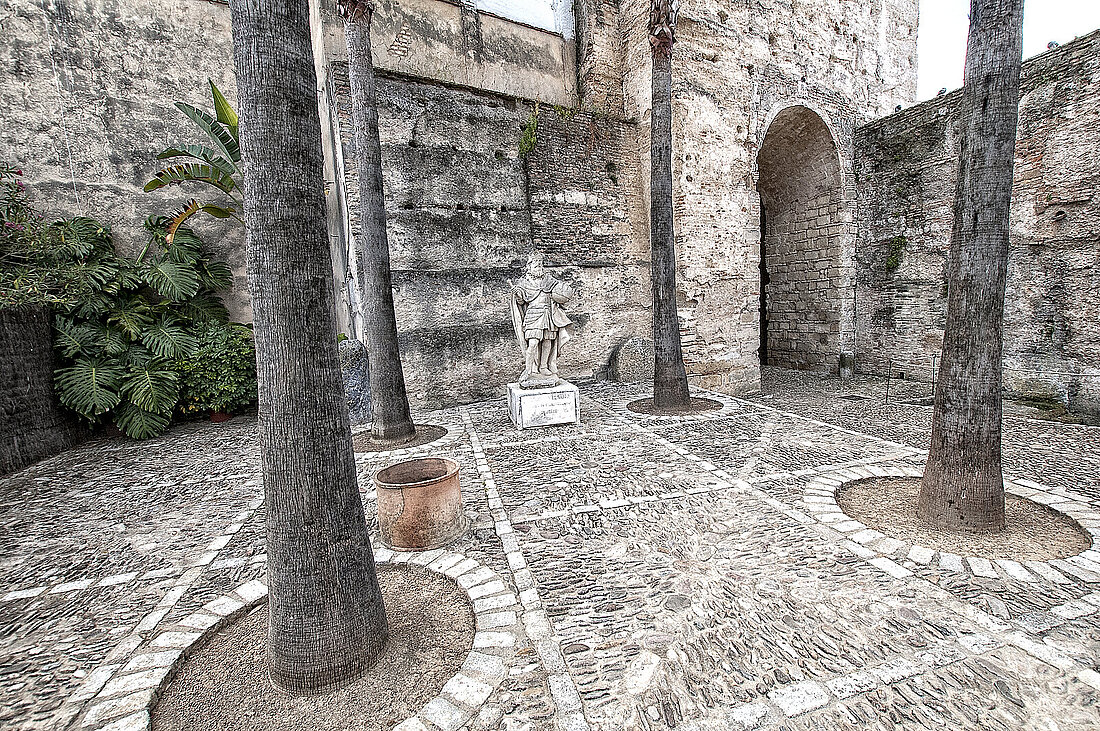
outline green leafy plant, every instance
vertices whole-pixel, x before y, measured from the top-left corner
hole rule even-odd
[[[190,416],[210,412],[233,413],[254,403],[257,397],[257,383],[255,365],[255,353],[251,330],[243,325],[212,321],[201,324],[195,331],[197,346],[186,356],[175,360],[172,365],[179,377],[180,391],[177,409],[181,414]]]
[[[57,303],[55,322],[56,348],[62,366],[55,371],[55,384],[61,402],[94,425],[110,419],[129,437],[145,440],[166,430],[180,396],[180,377],[173,364],[192,355],[199,344],[195,329],[204,324],[225,322],[229,316],[215,293],[233,283],[229,266],[212,259],[192,230],[181,226],[169,240],[169,217],[147,219],[149,243],[136,260],[118,256],[114,251],[109,229],[90,219],[79,218],[53,225],[75,253],[72,263],[83,275],[83,288]]]
[[[519,152],[521,156],[525,157],[535,150],[538,140],[538,125],[541,103],[537,100],[533,107],[530,115],[522,130],[521,137],[519,143]]]
[[[221,219],[232,217],[241,221],[239,214],[243,207],[243,198],[241,192],[241,159],[238,130],[239,122],[236,112],[212,80],[208,81],[214,104],[213,114],[184,102],[176,102],[175,106],[206,134],[208,144],[183,144],[167,148],[156,157],[161,160],[173,160],[174,163],[158,171],[143,188],[147,192],[185,183],[200,183],[218,190],[227,200],[210,203],[191,198],[168,222],[167,235],[170,241],[180,226],[196,213],[203,213]]]

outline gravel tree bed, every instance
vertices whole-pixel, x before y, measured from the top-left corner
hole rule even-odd
[[[722,409],[723,403],[712,399],[691,397],[689,407],[680,407],[664,408],[655,406],[651,397],[630,402],[626,407],[632,412],[654,416],[683,416],[707,412]]]
[[[379,661],[362,677],[336,691],[319,696],[295,697],[275,688],[268,678],[266,650],[267,608],[265,604],[221,632],[185,663],[180,672],[169,684],[154,711],[152,728],[156,731],[375,731],[386,731],[409,717],[440,692],[443,685],[456,673],[473,645],[474,617],[464,592],[450,579],[417,566],[380,566],[378,574],[390,624],[390,639]]]
[[[412,438],[406,441],[373,441],[369,430],[353,435],[353,445],[355,453],[369,453],[411,448],[426,445],[447,435],[447,429],[436,425],[417,423],[415,427],[415,433]]]
[[[1075,555],[1089,548],[1091,540],[1087,532],[1071,518],[1048,507],[1015,495],[1006,495],[1006,529],[1000,533],[973,533],[936,529],[917,517],[917,502],[920,486],[920,478],[887,477],[862,480],[846,485],[837,494],[837,503],[847,515],[890,537],[936,550],[962,555],[993,559],[1034,560],[1051,560]]]

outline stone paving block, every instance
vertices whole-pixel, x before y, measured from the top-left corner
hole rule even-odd
[[[497,631],[479,631],[474,634],[473,646],[475,649],[486,648],[500,648],[513,647],[516,642],[516,638],[513,632]]]
[[[473,601],[473,608],[476,613],[480,613],[515,606],[517,602],[515,595],[510,593],[505,593],[481,599],[477,599]]]
[[[1100,582],[1100,574],[1097,574],[1090,570],[1079,566],[1066,560],[1053,560],[1049,562],[1051,566],[1064,573],[1086,582],[1093,583]]]
[[[444,548],[440,548],[427,551],[414,553],[409,559],[408,563],[412,565],[427,566],[446,552]]]
[[[566,673],[550,674],[548,680],[553,700],[558,710],[565,713],[581,711],[581,699],[572,678]]]
[[[222,618],[216,615],[208,614],[204,612],[196,612],[178,621],[179,626],[195,629],[202,630],[210,628],[217,624]]]
[[[935,551],[929,548],[919,545],[913,545],[908,553],[907,557],[916,563],[924,565],[930,564],[935,555]]]
[[[89,699],[97,695],[104,686],[121,666],[120,664],[104,665],[90,672],[78,688],[69,698],[70,702],[76,703],[80,703]]]
[[[848,537],[853,541],[864,545],[868,545],[875,541],[885,537],[881,532],[871,529],[866,529],[852,534]]]
[[[46,591],[47,587],[34,587],[26,589],[13,591],[6,593],[0,601],[6,602],[35,597]]]
[[[858,531],[867,527],[864,524],[858,521],[850,520],[836,523],[831,526],[834,529],[843,533],[850,533],[854,531]]]
[[[441,570],[447,575],[455,579],[465,573],[480,567],[478,563],[472,559],[459,557],[461,558],[447,569]]]
[[[244,607],[244,603],[230,596],[223,596],[204,605],[203,609],[213,614],[224,617],[230,615]]]
[[[436,697],[427,703],[417,714],[442,731],[454,731],[459,728],[465,719],[465,714],[444,698]]]
[[[1025,561],[1024,565],[1029,569],[1048,581],[1058,584],[1067,584],[1072,583],[1072,581],[1045,562],[1037,561]]]
[[[956,572],[964,572],[965,568],[961,557],[955,554],[944,552],[940,552],[938,558],[939,566],[946,570]]]
[[[129,572],[131,573],[126,573],[109,576],[102,579],[97,583],[97,586],[106,587],[130,582],[137,578],[138,574],[137,572]]]
[[[1096,690],[1100,692],[1100,673],[1091,669],[1086,669],[1081,671],[1077,674],[1077,678],[1089,685]]]
[[[491,686],[481,681],[459,673],[451,678],[443,687],[442,693],[449,696],[460,704],[472,709],[476,708],[486,701],[494,689]]]
[[[170,650],[161,652],[147,653],[134,656],[130,660],[121,671],[123,673],[131,673],[144,670],[159,668],[167,668],[172,666],[181,655],[183,651],[177,650]]]
[[[725,719],[729,729],[736,731],[748,731],[761,728],[766,724],[771,712],[769,707],[764,703],[758,702],[743,705],[733,708],[726,712]]]
[[[163,607],[165,608],[156,609],[145,615],[135,628],[134,631],[138,633],[143,633],[151,631],[157,627],[170,610],[170,607]]]
[[[125,675],[117,675],[105,685],[96,698],[108,698],[112,696],[123,695],[150,688],[156,687],[166,677],[168,670],[164,666]]]
[[[858,694],[872,690],[878,686],[880,680],[869,672],[858,672],[831,679],[825,683],[830,692],[839,699],[843,700]]]
[[[964,658],[963,653],[955,647],[948,645],[935,648],[923,653],[918,654],[918,659],[922,662],[934,668],[936,668],[956,662]]]
[[[164,632],[152,640],[151,646],[161,648],[181,648],[185,649],[201,637],[201,633],[197,632]]]
[[[82,725],[87,726],[98,726],[121,716],[131,715],[137,712],[147,710],[153,700],[153,690],[150,689],[102,701],[91,705],[84,717]]]
[[[1086,601],[1080,600],[1074,600],[1059,606],[1054,607],[1050,610],[1052,614],[1065,619],[1070,620],[1097,613],[1098,607]]]
[[[1044,643],[1034,640],[1022,633],[1017,632],[1011,634],[1008,638],[1011,643],[1036,658],[1063,671],[1068,671],[1075,667],[1075,662],[1054,648]]]
[[[925,672],[928,668],[919,663],[907,658],[896,658],[873,668],[869,671],[884,684],[890,684]]]
[[[1024,568],[1021,564],[1016,561],[1005,559],[995,559],[996,565],[1005,572],[1005,574],[1014,579],[1030,583],[1038,582],[1038,578]]]
[[[237,587],[234,591],[239,597],[247,603],[251,603],[258,600],[267,595],[268,591],[267,587],[261,580],[253,580]]]
[[[504,592],[507,588],[503,582],[499,580],[486,582],[470,588],[467,593],[471,600],[475,600],[490,596]]]
[[[505,676],[505,666],[503,660],[499,657],[481,652],[471,651],[461,667],[462,671],[469,675],[481,678],[491,683],[497,682]]]
[[[1048,631],[1061,624],[1065,621],[1063,618],[1055,616],[1050,611],[1035,611],[1025,613],[1015,618],[1016,623],[1026,631],[1033,634],[1040,634]]]
[[[496,574],[489,568],[483,566],[474,571],[465,572],[457,577],[457,582],[462,588],[467,589],[490,580],[496,578]]]
[[[991,562],[987,559],[978,557],[966,557],[966,561],[971,571],[977,576],[995,579],[999,577]]]
[[[51,589],[49,594],[60,594],[83,590],[91,586],[93,579],[83,579],[85,580],[74,581],[61,584]]]
[[[877,557],[868,560],[868,563],[884,571],[894,577],[900,579],[912,576],[912,572],[889,559],[884,557]]]
[[[845,540],[840,544],[860,558],[867,559],[874,558],[876,555],[874,551],[866,547],[848,540]]]
[[[973,654],[979,655],[1001,646],[1002,643],[982,633],[962,633],[958,636],[957,640],[963,647]]]
[[[821,683],[814,681],[805,681],[777,688],[768,693],[768,697],[786,716],[795,716],[826,706],[830,701],[830,695],[826,689]]]
[[[885,537],[871,543],[869,547],[880,553],[889,555],[900,551],[908,545],[899,540],[889,537]]]

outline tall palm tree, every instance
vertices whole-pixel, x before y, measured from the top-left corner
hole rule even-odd
[[[947,318],[933,411],[932,440],[918,502],[918,515],[938,527],[976,531],[998,531],[1005,527],[1005,503],[1001,462],[1003,313],[1009,245],[1009,221],[1018,110],[1024,0],[972,0],[961,113],[962,135],[954,209],[955,218],[948,264]]]
[[[652,55],[651,164],[650,192],[651,198],[651,279],[653,302],[653,326],[655,353],[654,405],[659,408],[687,407],[690,400],[686,371],[683,360],[677,308],[672,163],[671,101],[671,60],[678,4],[675,0],[652,0],[649,26]]]
[[[365,336],[370,365],[370,385],[373,414],[372,436],[375,440],[398,441],[410,439],[416,431],[411,417],[401,363],[393,298],[383,185],[381,155],[372,55],[370,44],[370,25],[375,4],[372,0],[337,0],[337,6],[344,18],[360,198],[361,233],[357,253],[360,290],[365,321]]]
[[[326,227],[321,135],[310,32],[308,0],[230,0],[241,121],[240,138],[248,203],[245,214],[250,292],[253,298],[259,391],[259,429],[267,522],[270,674],[275,683],[292,692],[313,693],[357,677],[377,658],[389,634],[356,476],[349,421],[338,359],[333,285]]]

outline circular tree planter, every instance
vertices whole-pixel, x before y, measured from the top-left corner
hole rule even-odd
[[[454,541],[466,531],[467,521],[462,511],[462,505],[458,463],[451,459],[430,457],[404,461],[380,470],[374,477],[380,533],[383,542],[392,549],[420,551],[442,547]]]

